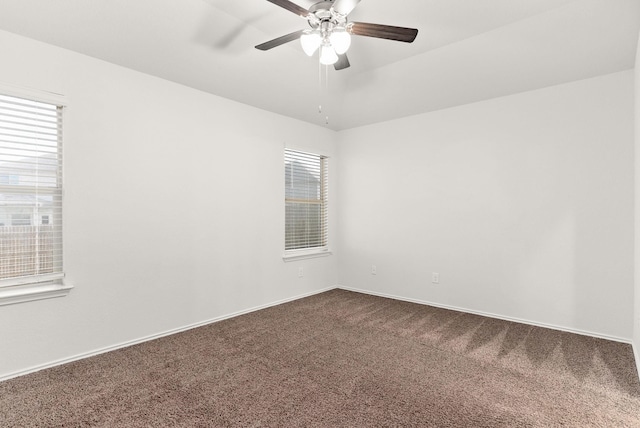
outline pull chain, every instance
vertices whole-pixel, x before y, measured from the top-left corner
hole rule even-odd
[[[324,66],[324,86],[323,83],[323,68],[322,63],[318,62],[319,66],[318,73],[319,78],[318,79],[318,89],[319,91],[318,96],[319,100],[318,109],[318,114],[323,114],[322,100],[323,102],[323,95],[328,94],[328,88],[329,90],[328,81],[329,72],[328,70],[328,66]],[[329,123],[329,118],[328,114],[325,118],[325,124],[328,125]]]

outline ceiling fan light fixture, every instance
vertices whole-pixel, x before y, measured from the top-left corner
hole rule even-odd
[[[325,43],[320,49],[320,63],[323,65],[331,65],[335,64],[338,60],[338,56],[336,52],[332,46]]]
[[[322,37],[318,31],[311,30],[307,30],[301,35],[300,39],[301,45],[304,51],[308,56],[312,56],[322,43]]]
[[[346,53],[350,46],[351,42],[351,37],[349,33],[343,28],[337,27],[332,32],[330,36],[330,42],[333,47],[338,55]]]

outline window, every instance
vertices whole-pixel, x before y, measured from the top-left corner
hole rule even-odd
[[[11,225],[14,226],[30,226],[31,224],[31,216],[28,214],[12,214],[11,217]]]
[[[16,175],[8,175],[4,174],[6,175],[0,175],[0,185],[3,184],[7,185],[8,184],[18,184],[19,177]]]
[[[62,228],[62,105],[0,94],[0,225],[0,305],[57,296],[66,294],[71,287],[63,286]]]
[[[327,217],[327,183],[328,159],[324,156],[285,149],[285,257],[303,254],[327,252],[328,248]]]

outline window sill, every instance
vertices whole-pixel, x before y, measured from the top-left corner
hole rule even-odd
[[[47,284],[35,284],[0,288],[0,306],[8,305],[32,301],[66,296],[74,286],[63,284],[49,283]]]
[[[302,250],[286,252],[283,257],[284,262],[288,262],[301,260],[328,256],[332,255],[332,252],[326,249],[322,250]]]

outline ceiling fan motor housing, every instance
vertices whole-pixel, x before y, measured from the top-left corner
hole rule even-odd
[[[332,9],[333,1],[329,0],[325,0],[317,3],[308,8],[309,14],[307,18],[309,24],[313,29],[330,30],[335,26],[346,24],[347,21],[346,16],[341,15]]]

